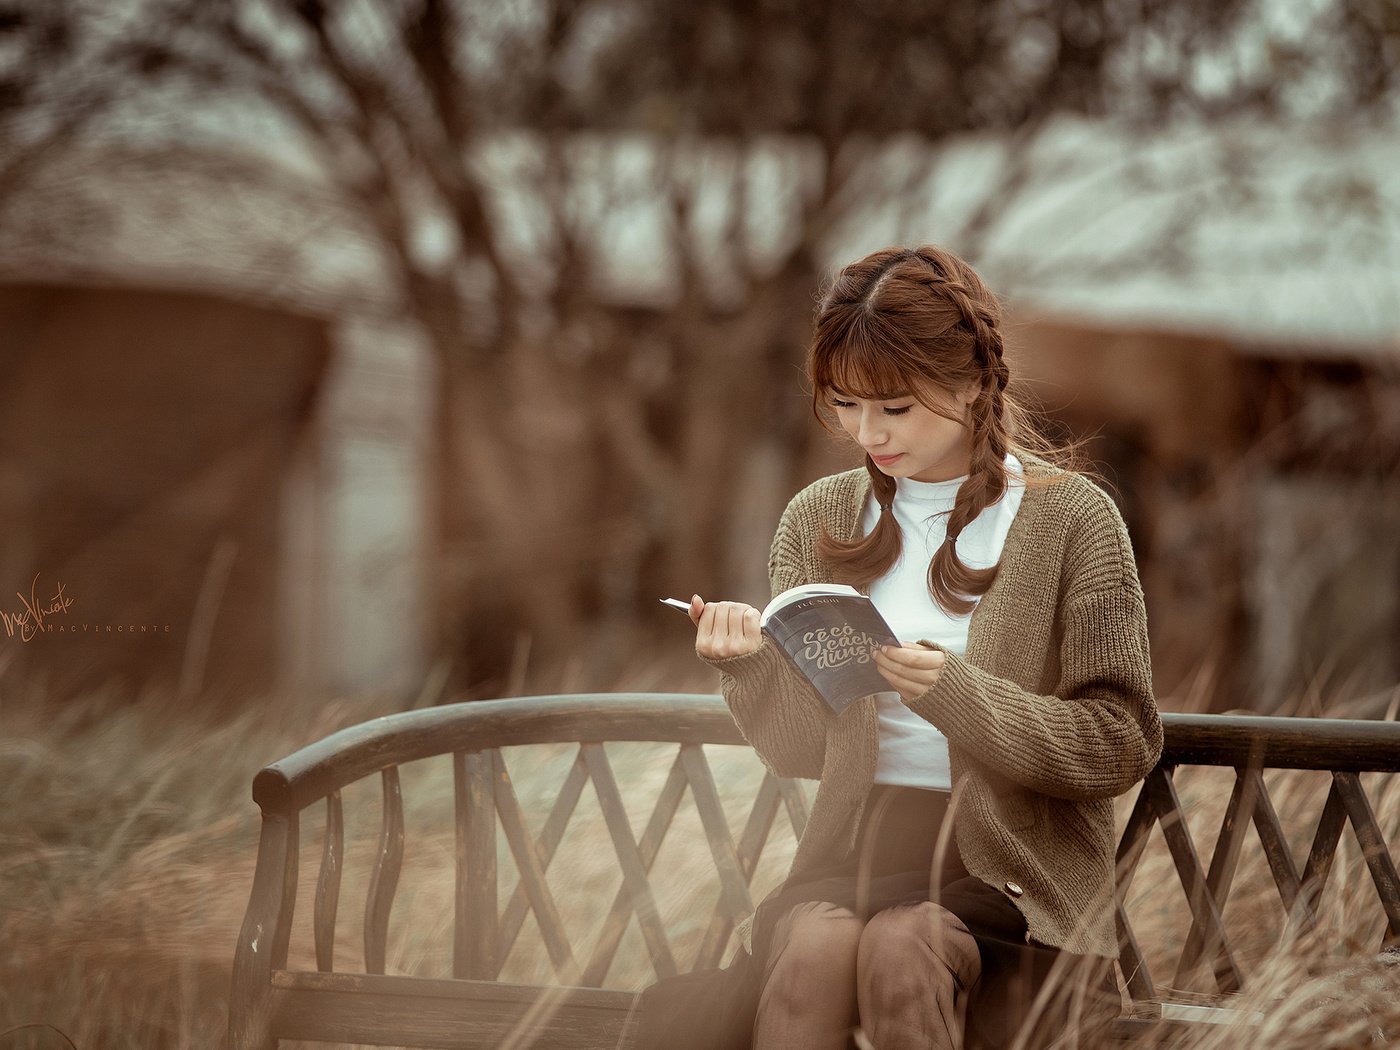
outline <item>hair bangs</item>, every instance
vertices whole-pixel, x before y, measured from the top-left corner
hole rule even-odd
[[[868,331],[852,332],[845,340],[825,342],[814,347],[811,364],[815,398],[823,399],[829,394],[838,393],[869,400],[888,399],[910,395],[916,391],[918,372],[906,349],[891,341],[876,338]]]

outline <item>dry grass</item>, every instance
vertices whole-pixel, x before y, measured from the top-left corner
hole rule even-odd
[[[256,767],[328,732],[389,710],[383,699],[271,697],[233,717],[213,718],[153,696],[132,704],[97,694],[54,711],[33,698],[9,697],[0,704],[0,777],[8,791],[0,824],[0,1031],[33,1021],[54,1025],[83,1050],[217,1047],[226,1021],[229,966],[251,881],[258,819],[247,789]],[[1347,831],[1315,934],[1276,948],[1284,914],[1252,836],[1225,914],[1251,985],[1239,1005],[1262,1022],[1202,1031],[1191,1047],[1311,1048],[1395,1045],[1400,1039],[1400,966],[1375,959],[1382,918],[1360,851]],[[389,971],[441,976],[450,972],[451,892],[450,770],[440,761],[404,769],[408,851],[391,924]],[[577,951],[586,957],[596,921],[621,882],[592,791],[588,790],[549,875]],[[708,848],[688,797],[657,862],[659,902],[682,965],[692,957],[715,903]],[[1160,984],[1169,984],[1184,934],[1184,899],[1157,831],[1133,886],[1129,910]],[[368,782],[346,791],[347,859],[336,960],[347,969],[361,965],[359,922],[378,812],[377,785]],[[551,801],[573,756],[570,748],[517,748],[507,756],[522,803],[534,821]],[[672,752],[649,745],[616,745],[608,749],[640,833]],[[1272,773],[1269,786],[1297,856],[1304,856],[1326,784],[1316,775]],[[1230,783],[1219,771],[1186,770],[1178,782],[1206,862]],[[762,768],[741,749],[713,748],[710,756],[732,827],[740,827]],[[322,817],[314,807],[304,818],[302,880],[292,949],[294,964],[311,965],[310,909]],[[554,975],[532,919],[528,921],[502,975],[516,981],[550,981]],[[650,980],[644,948],[633,927],[608,978],[613,987],[638,987]],[[1387,776],[1365,780],[1388,839],[1400,833],[1400,786]],[[780,878],[792,835],[781,817],[756,889],[761,892]],[[0,1038],[4,1050],[63,1046],[58,1035],[30,1030]],[[696,681],[634,675],[628,687],[694,689]],[[513,884],[513,866],[502,848],[503,885]]]
[[[0,826],[0,1030],[28,1022],[45,1022],[62,1030],[83,1050],[105,1047],[216,1047],[226,1019],[229,959],[251,882],[258,823],[248,788],[255,767],[321,735],[381,712],[372,701],[334,700],[314,706],[275,696],[231,719],[212,720],[157,696],[132,704],[95,694],[56,710],[32,699],[7,697],[0,708],[0,781],[6,785],[6,804]],[[57,1035],[31,1032],[0,1043],[4,1046],[60,1047]]]

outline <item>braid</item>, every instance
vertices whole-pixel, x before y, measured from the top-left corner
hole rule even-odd
[[[882,512],[890,511],[897,489],[897,485],[895,479],[885,474],[876,467],[872,459],[867,454],[866,459],[866,468],[871,478],[872,492],[881,508]]]
[[[875,526],[869,534],[847,541],[832,538],[823,528],[817,539],[817,553],[824,560],[836,567],[837,580],[863,589],[880,577],[898,560],[902,547],[902,533],[892,513],[892,506],[897,490],[896,480],[879,470],[868,455],[864,463],[871,479],[872,494],[881,508]]]
[[[931,560],[928,573],[928,586],[935,600],[949,613],[966,614],[975,606],[975,598],[986,592],[997,575],[998,564],[981,570],[968,567],[957,554],[956,543],[963,530],[1003,496],[1007,487],[1005,460],[1009,448],[1004,422],[1005,390],[1011,376],[1004,360],[1004,348],[996,314],[985,302],[974,299],[960,283],[951,280],[942,284],[943,294],[959,309],[964,323],[974,334],[974,351],[985,379],[969,410],[971,437],[969,476],[959,488],[946,523],[946,538]]]

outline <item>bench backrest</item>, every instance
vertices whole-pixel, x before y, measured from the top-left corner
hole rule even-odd
[[[398,767],[438,755],[452,762],[456,851],[452,977],[494,981],[529,912],[533,914],[560,983],[601,987],[629,921],[636,917],[654,973],[662,977],[680,969],[652,893],[651,866],[687,788],[703,825],[719,886],[718,902],[690,966],[716,965],[737,921],[752,909],[752,878],[780,810],[799,835],[806,820],[806,795],[797,783],[764,775],[737,839],[726,818],[702,744],[744,744],[722,701],[714,695],[596,694],[521,698],[450,705],[381,718],[338,732],[258,772],[252,791],[264,815],[253,889],[235,960],[231,1029],[266,1010],[272,974],[286,968],[296,891],[301,813],[314,803],[326,806],[325,834],[314,905],[315,958],[319,971],[332,971],[345,847],[341,792],[347,785],[377,774],[382,786],[382,821],[364,908],[365,973],[384,973],[388,925],[404,853],[404,813]],[[1305,929],[1314,920],[1346,822],[1351,823],[1377,892],[1381,944],[1400,935],[1400,880],[1359,773],[1400,770],[1400,725],[1392,723],[1167,714],[1165,754],[1138,794],[1120,842],[1118,921],[1123,971],[1134,999],[1152,998],[1159,986],[1123,905],[1154,825],[1160,825],[1188,905],[1190,925],[1171,984],[1180,988],[1204,965],[1220,991],[1238,990],[1246,977],[1222,916],[1251,822],[1290,921]],[[585,786],[591,780],[623,878],[623,889],[599,913],[601,926],[587,958],[569,940],[545,875]],[[675,756],[641,837],[634,836],[603,742],[648,741],[676,744]],[[1300,871],[1274,808],[1263,770],[1321,770],[1332,778],[1305,863]],[[543,822],[525,820],[501,748],[569,742],[577,747],[569,773]],[[1176,789],[1177,769],[1189,765],[1234,768],[1234,782],[1207,871]],[[498,826],[520,873],[506,893],[497,872]]]
[[[1148,965],[1123,905],[1154,825],[1161,829],[1187,903],[1190,926],[1178,956],[1171,987],[1188,990],[1201,967],[1206,965],[1215,988],[1224,994],[1241,990],[1245,979],[1242,961],[1223,918],[1251,823],[1285,916],[1278,944],[1314,929],[1346,825],[1349,821],[1376,893],[1375,932],[1353,939],[1356,950],[1387,948],[1400,939],[1400,876],[1360,774],[1400,771],[1400,723],[1356,720],[1164,714],[1165,744],[1161,761],[1144,781],[1121,837],[1118,852],[1117,918],[1121,967],[1134,1000],[1156,998],[1158,981]],[[1264,775],[1265,771],[1316,771],[1329,781],[1303,867],[1300,871]],[[1201,851],[1176,788],[1179,768],[1216,766],[1233,771],[1233,783],[1213,844],[1208,871],[1202,864]],[[1298,774],[1276,773],[1282,788],[1296,787]],[[1291,823],[1302,824],[1307,814],[1294,812]]]

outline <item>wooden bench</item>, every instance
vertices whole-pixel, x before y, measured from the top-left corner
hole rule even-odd
[[[636,991],[602,987],[633,916],[655,975],[721,963],[735,923],[752,908],[751,884],[780,809],[799,835],[808,809],[803,785],[763,774],[737,840],[728,821],[704,745],[744,745],[720,697],[702,695],[611,694],[537,697],[456,704],[380,718],[333,734],[259,771],[252,787],[263,817],[254,882],[234,961],[229,1022],[229,1050],[276,1047],[281,1039],[442,1048],[529,1047],[577,1050],[630,1045]],[[1400,935],[1400,879],[1360,774],[1400,770],[1400,723],[1167,714],[1165,751],[1127,815],[1118,853],[1120,963],[1131,1004],[1116,1030],[1124,1040],[1152,1025],[1222,1019],[1229,1007],[1182,1005],[1161,993],[1203,978],[1223,997],[1244,987],[1249,968],[1223,916],[1251,823],[1290,931],[1305,931],[1316,919],[1345,827],[1350,822],[1375,890],[1374,928],[1361,931],[1357,951],[1374,954]],[[451,972],[429,977],[385,974],[390,915],[404,858],[405,814],[399,767],[439,756],[451,764],[455,853],[451,861]],[[611,900],[598,900],[592,952],[584,959],[569,939],[546,873],[591,780],[623,886]],[[653,892],[653,863],[688,787],[708,844],[717,903],[692,958],[679,961]],[[335,937],[347,846],[342,791],[374,775],[381,781],[381,814],[364,903],[363,966],[354,973],[335,969]],[[1129,919],[1131,889],[1154,825],[1161,828],[1182,902],[1176,922],[1184,934],[1172,979],[1152,966],[1155,944],[1141,943]],[[636,838],[605,742],[649,741],[675,745],[669,771],[641,837]],[[1329,782],[1301,869],[1274,804],[1266,772],[1310,769]],[[289,968],[303,815],[318,803],[324,806],[324,831],[312,915],[315,967]],[[553,805],[525,817],[502,748],[568,744],[573,759]],[[1207,869],[1178,792],[1183,767],[1221,767],[1220,797],[1234,772]],[[528,915],[532,912],[559,984],[510,984],[496,981]],[[519,874],[507,895],[498,870],[498,827]]]

